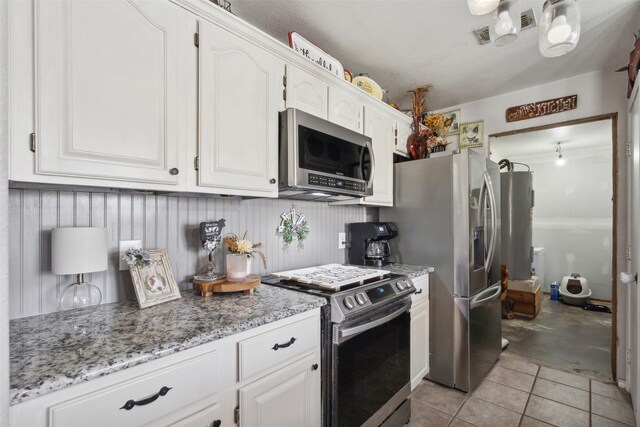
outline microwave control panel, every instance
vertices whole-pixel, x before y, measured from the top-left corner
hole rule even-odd
[[[332,177],[325,176],[314,174],[308,174],[308,184],[331,188],[351,190],[352,191],[365,192],[365,185],[363,182],[353,181],[345,179],[339,179]]]

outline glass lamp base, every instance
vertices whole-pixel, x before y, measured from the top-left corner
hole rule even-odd
[[[96,286],[87,282],[78,282],[70,285],[62,291],[59,301],[59,310],[67,310],[90,307],[95,307],[101,303],[102,295],[100,289]]]

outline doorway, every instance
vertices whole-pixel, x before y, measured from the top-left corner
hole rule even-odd
[[[490,136],[490,156],[495,162],[508,158],[514,171],[531,171],[535,200],[531,215],[534,278],[510,278],[510,287],[516,300],[513,319],[503,321],[503,337],[510,341],[508,351],[546,366],[610,381],[615,375],[616,311],[616,169],[616,142],[617,114],[612,114],[579,120],[497,134]],[[582,285],[580,295],[590,298],[571,298],[566,283]],[[564,291],[565,297],[554,300],[556,283]],[[530,309],[520,301],[528,301],[532,301]],[[613,313],[601,312],[606,308],[610,308]]]

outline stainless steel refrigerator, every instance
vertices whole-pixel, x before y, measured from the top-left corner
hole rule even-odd
[[[499,166],[474,150],[462,150],[461,154],[401,163],[394,165],[394,208],[380,208],[380,221],[392,221],[397,225],[399,237],[391,241],[394,260],[400,263],[434,266],[435,270],[430,279],[429,373],[427,377],[436,382],[465,391],[472,391],[494,365],[501,351],[500,252],[500,188]]]

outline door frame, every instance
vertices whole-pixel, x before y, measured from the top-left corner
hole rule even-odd
[[[626,236],[618,236],[618,223],[619,219],[618,210],[619,167],[618,154],[618,112],[603,114],[549,124],[519,129],[491,134],[488,136],[489,146],[489,151],[491,138],[496,138],[545,130],[566,126],[576,125],[593,122],[607,120],[611,120],[612,130],[612,232],[612,274],[611,278],[612,302],[611,349],[610,347],[611,359],[611,378],[617,382],[617,352],[618,336],[617,334],[618,316],[617,280],[618,272],[617,260],[618,256],[618,246],[619,237],[623,238]]]

